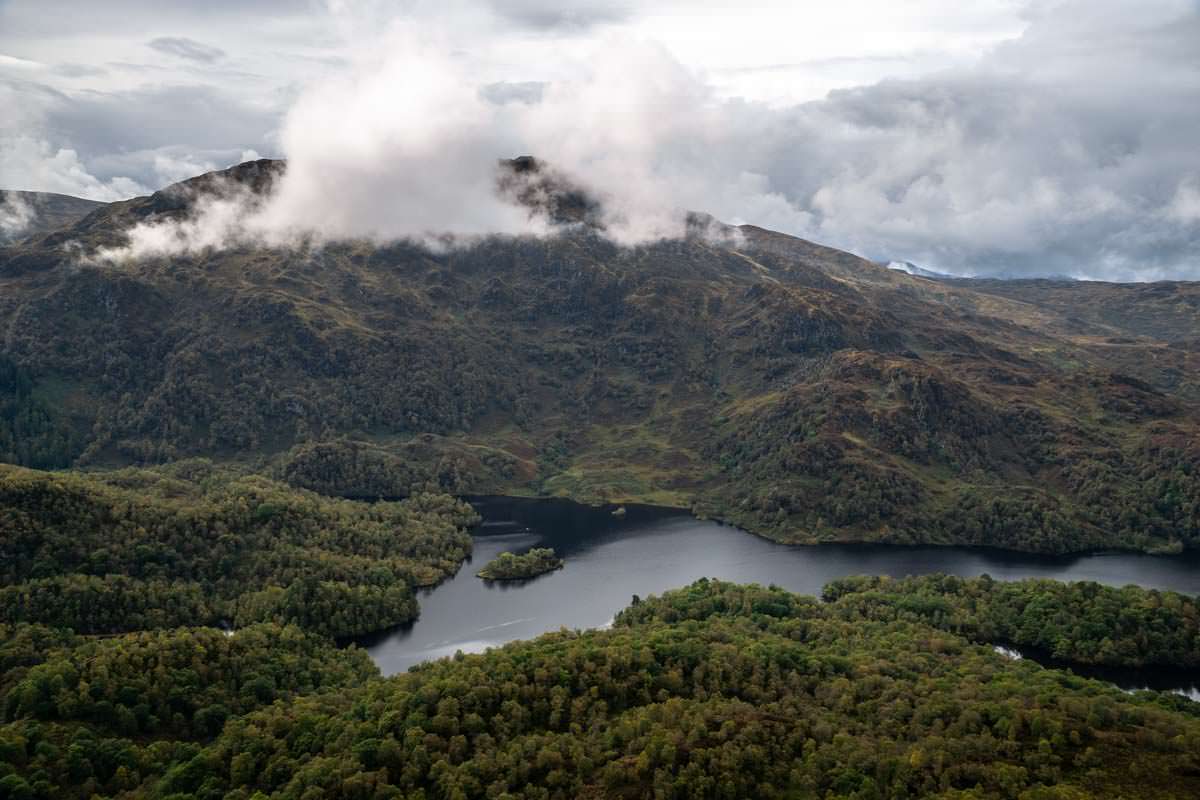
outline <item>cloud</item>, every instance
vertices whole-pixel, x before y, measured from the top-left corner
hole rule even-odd
[[[541,81],[534,81],[512,82],[503,81],[485,85],[480,88],[480,93],[483,98],[493,103],[500,104],[515,102],[529,104],[541,102],[546,88],[546,83]]]
[[[5,186],[20,189],[53,192],[102,201],[113,201],[148,193],[147,187],[125,176],[119,176],[106,180],[101,180],[91,174],[81,162],[77,152],[68,148],[56,148],[47,141],[31,137],[19,136],[0,139],[0,172]]]
[[[117,153],[173,146],[204,150],[261,146],[266,135],[278,124],[279,115],[275,110],[250,104],[241,100],[230,90],[196,84],[153,84],[129,90],[104,92],[88,92],[59,95],[45,110],[45,124],[90,158],[103,153]]]
[[[35,211],[25,198],[15,192],[0,192],[0,226],[0,242],[13,240],[17,238],[28,228],[35,218]]]
[[[260,200],[243,187],[233,184],[226,184],[193,199],[193,215],[181,221],[147,223],[139,224],[130,229],[128,244],[123,247],[102,249],[86,258],[102,262],[112,262],[156,256],[169,256],[223,249],[247,241],[262,243],[267,232],[248,222],[259,208]]]
[[[0,68],[8,70],[35,71],[45,69],[46,65],[36,61],[15,57],[0,53]]]
[[[612,240],[628,245],[685,234],[692,201],[724,195],[726,207],[764,213],[774,205],[786,206],[780,196],[764,191],[762,178],[709,162],[710,148],[727,145],[705,132],[727,133],[731,119],[703,82],[654,44],[615,40],[576,58],[580,72],[575,80],[547,86],[539,102],[498,104],[485,98],[471,80],[470,64],[453,56],[445,41],[408,26],[398,28],[346,72],[307,89],[288,114],[280,137],[289,168],[271,197],[259,207],[238,209],[250,196],[233,192],[203,205],[184,223],[147,224],[131,231],[129,249],[105,254],[111,258],[137,257],[257,242],[273,245],[316,239],[369,238],[380,240],[407,238],[435,242],[494,234],[541,235],[550,230],[545,219],[497,191],[497,161],[503,157],[535,152],[567,181],[581,185],[601,201],[597,221]]]
[[[106,75],[108,71],[106,68],[92,65],[73,63],[67,62],[54,65],[51,71],[60,76],[70,78],[88,78]]]
[[[487,4],[493,12],[504,19],[521,26],[541,30],[564,29],[582,29],[604,24],[617,23],[628,19],[634,15],[637,4],[631,3],[597,2],[593,0],[490,0]]]
[[[125,176],[116,175],[106,179],[97,178],[83,164],[76,149],[51,144],[44,118],[48,109],[62,98],[57,93],[34,84],[22,84],[0,81],[0,106],[6,109],[7,115],[0,118],[0,188],[7,189],[54,192],[105,201],[125,198],[145,191],[145,187]]]
[[[289,168],[268,203],[258,207],[256,198],[233,188],[201,204],[193,218],[179,224],[143,225],[130,232],[130,249],[108,257],[136,257],[173,252],[191,252],[225,244],[257,242],[279,245],[305,238],[404,237],[435,239],[447,233],[462,237],[536,230],[527,212],[504,200],[495,191],[497,158],[519,146],[506,108],[484,100],[466,72],[466,65],[447,55],[448,49],[404,28],[362,55],[353,68],[310,87],[290,110],[280,135]]]
[[[1193,181],[1180,184],[1172,201],[1169,208],[1169,215],[1171,219],[1183,224],[1196,223],[1200,222],[1200,180]]]
[[[958,274],[1067,275],[1127,280],[1200,277],[1200,228],[1187,212],[1200,169],[1200,154],[1191,143],[1200,137],[1200,72],[1194,60],[1181,58],[1185,41],[1200,41],[1197,9],[1175,3],[1151,3],[1135,24],[1115,3],[1062,4],[1036,19],[1023,37],[997,50],[973,70],[906,81],[890,81],[831,94],[826,100],[793,109],[768,125],[759,140],[760,168],[794,205],[810,209],[815,217],[806,235],[878,258],[897,258]]]
[[[270,150],[269,132],[279,124],[277,111],[251,106],[218,89],[202,86],[154,85],[126,91],[66,93],[36,82],[0,80],[0,104],[9,114],[0,120],[0,188],[57,192],[106,201],[148,193],[169,183],[236,162],[246,148]]]
[[[207,45],[192,39],[184,37],[159,37],[148,42],[147,46],[162,53],[185,59],[208,64],[218,62],[226,57],[226,53],[219,48]]]
[[[537,36],[505,41],[478,27],[466,32],[428,17],[393,27],[375,39],[378,23],[345,26],[354,36],[344,65],[300,89],[279,129],[279,151],[289,159],[288,173],[266,204],[236,213],[247,198],[227,195],[175,230],[135,230],[130,255],[242,243],[364,237],[379,239],[546,233],[546,224],[494,191],[496,159],[532,153],[600,198],[606,235],[625,245],[681,234],[687,210],[705,211],[730,222],[753,222],[885,260],[907,260],[931,269],[958,274],[1060,274],[1121,279],[1200,278],[1200,67],[1193,57],[1200,34],[1200,14],[1193,2],[1150,0],[1134,14],[1118,0],[1026,4],[1025,32],[968,64],[919,76],[873,82],[795,106],[767,105],[727,96],[705,72],[683,64],[662,46],[628,35],[591,30],[626,17],[605,15],[598,4],[495,6],[501,25],[523,27]],[[113,151],[128,139],[141,153],[189,139],[183,125],[146,137],[134,122],[89,136]],[[237,132],[253,127],[252,114],[215,137],[231,148]],[[517,58],[507,81],[479,67]],[[74,127],[107,114],[103,104],[81,109]],[[538,40],[537,60],[504,43]],[[226,125],[213,98],[208,116],[215,130]],[[181,150],[171,155],[181,170],[192,163]],[[198,96],[173,98],[190,108]],[[814,56],[826,71],[838,64]],[[561,42],[546,33],[566,29]]]

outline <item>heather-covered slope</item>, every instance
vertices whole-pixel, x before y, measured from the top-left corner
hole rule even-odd
[[[749,226],[631,249],[618,248],[584,226],[547,239],[493,238],[438,253],[403,242],[380,247],[362,241],[283,250],[239,249],[115,264],[87,264],[63,248],[112,246],[133,221],[186,216],[193,192],[234,180],[262,191],[282,167],[254,161],[220,177],[99,209],[73,227],[0,251],[0,425],[0,458],[43,467],[151,462],[197,454],[243,461],[295,485],[333,494],[398,495],[425,488],[474,493],[538,493],[688,505],[782,541],[861,540],[984,544],[1049,552],[1104,547],[1175,548],[1200,544],[1200,443],[1195,351],[1185,344],[1198,319],[1184,302],[1127,335],[1080,321],[1053,302],[904,275],[836,250]],[[1133,319],[1155,296],[1115,290]],[[1080,304],[1101,289],[1081,284]]]

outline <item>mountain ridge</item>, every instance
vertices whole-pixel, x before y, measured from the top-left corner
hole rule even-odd
[[[623,249],[584,225],[547,237],[488,237],[438,253],[412,243],[341,242],[287,249],[246,248],[104,265],[79,263],[63,246],[117,247],[129,222],[186,216],[189,198],[228,179],[219,173],[100,209],[70,226],[0,250],[0,367],[13,376],[0,413],[0,458],[34,466],[102,467],[201,456],[242,462],[303,487],[334,494],[399,495],[425,487],[465,493],[552,494],[590,501],[644,501],[686,506],[778,540],[962,543],[1058,552],[1114,547],[1171,550],[1200,544],[1200,351],[1188,339],[1200,318],[1198,285],[1142,286],[1075,284],[1050,290],[916,279],[850,254],[748,224],[723,241],[699,235]],[[233,176],[265,188],[281,167],[270,161],[238,166]]]

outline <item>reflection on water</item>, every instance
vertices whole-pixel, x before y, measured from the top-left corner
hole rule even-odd
[[[421,617],[410,625],[362,640],[384,674],[394,674],[422,661],[462,652],[476,652],[517,639],[528,639],[550,630],[603,627],[637,594],[642,597],[685,585],[702,577],[777,585],[799,593],[817,595],[828,581],[851,574],[915,575],[936,572],[972,577],[987,573],[1000,581],[1042,576],[1064,580],[1091,580],[1112,585],[1133,584],[1200,595],[1200,561],[1195,555],[1167,557],[1129,554],[1047,557],[976,548],[899,547],[856,545],[789,546],[777,544],[714,522],[695,520],[682,511],[631,505],[623,517],[613,516],[611,507],[597,509],[565,501],[484,498],[474,501],[485,521],[476,531],[474,554],[455,576],[437,587],[420,592]],[[565,568],[518,584],[478,580],[475,571],[503,551],[521,552],[535,546],[554,548],[565,561]]]

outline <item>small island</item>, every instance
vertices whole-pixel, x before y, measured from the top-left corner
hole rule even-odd
[[[551,548],[535,548],[522,555],[515,555],[510,552],[503,552],[477,573],[478,577],[488,580],[517,580],[530,578],[559,569],[564,563]]]

